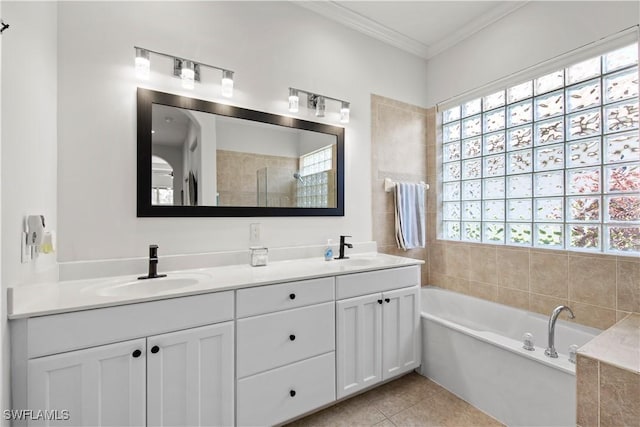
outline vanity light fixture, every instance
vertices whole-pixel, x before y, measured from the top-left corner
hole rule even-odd
[[[233,78],[233,72],[228,70],[222,70],[222,90],[221,92],[224,97],[231,98],[233,95],[233,87],[234,83]]]
[[[325,103],[325,98],[322,96],[316,96],[315,105],[315,116],[318,117],[324,117],[325,115],[325,108],[326,110]]]
[[[299,110],[299,99],[298,90],[293,88],[289,88],[289,99],[288,97],[289,103],[289,112],[294,113],[298,112]]]
[[[289,112],[294,113],[299,112],[299,94],[302,93],[307,95],[307,108],[315,110],[315,117],[325,117],[326,107],[326,99],[340,103],[340,123],[349,123],[350,117],[350,103],[343,100],[318,94],[304,90],[291,87],[289,89]]]
[[[340,122],[343,123],[348,123],[350,118],[350,103],[348,102],[342,101],[340,112]]]
[[[136,75],[139,79],[144,80],[149,80],[150,74],[150,66],[149,51],[145,49],[135,47],[136,54],[135,61],[135,67]]]
[[[195,86],[195,65],[192,61],[184,60],[181,64],[181,72],[180,76],[182,80],[182,87],[186,89],[193,90]]]
[[[151,53],[172,59],[174,64],[173,75],[177,77],[181,78],[183,88],[188,89],[194,89],[195,83],[200,81],[200,71],[202,67],[218,70],[222,72],[221,89],[222,96],[230,98],[233,94],[234,80],[233,81],[234,71],[208,64],[198,62],[188,59],[177,57],[160,52],[134,46],[136,54],[135,61],[136,74],[139,79],[148,81],[150,73],[150,60],[149,58]]]

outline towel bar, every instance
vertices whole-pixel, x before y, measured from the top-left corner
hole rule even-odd
[[[385,192],[390,192],[395,187],[396,183],[397,182],[395,182],[389,178],[385,178],[384,183],[384,188]],[[429,185],[422,181],[418,183],[424,186],[426,190],[429,190]]]

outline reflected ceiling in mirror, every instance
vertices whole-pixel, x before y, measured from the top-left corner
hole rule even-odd
[[[341,216],[344,211],[344,129],[328,125],[138,88],[138,216]]]

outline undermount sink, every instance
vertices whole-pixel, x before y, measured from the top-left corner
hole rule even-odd
[[[212,278],[209,274],[203,273],[169,273],[167,277],[140,280],[136,279],[123,281],[112,281],[99,287],[96,291],[96,294],[102,296],[119,296],[138,297],[151,296],[180,289],[195,286],[203,280]]]

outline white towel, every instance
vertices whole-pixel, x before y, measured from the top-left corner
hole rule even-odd
[[[395,220],[396,240],[399,248],[406,250],[417,248],[424,248],[426,241],[425,214],[425,188],[423,184],[405,183],[397,182],[395,188]]]

